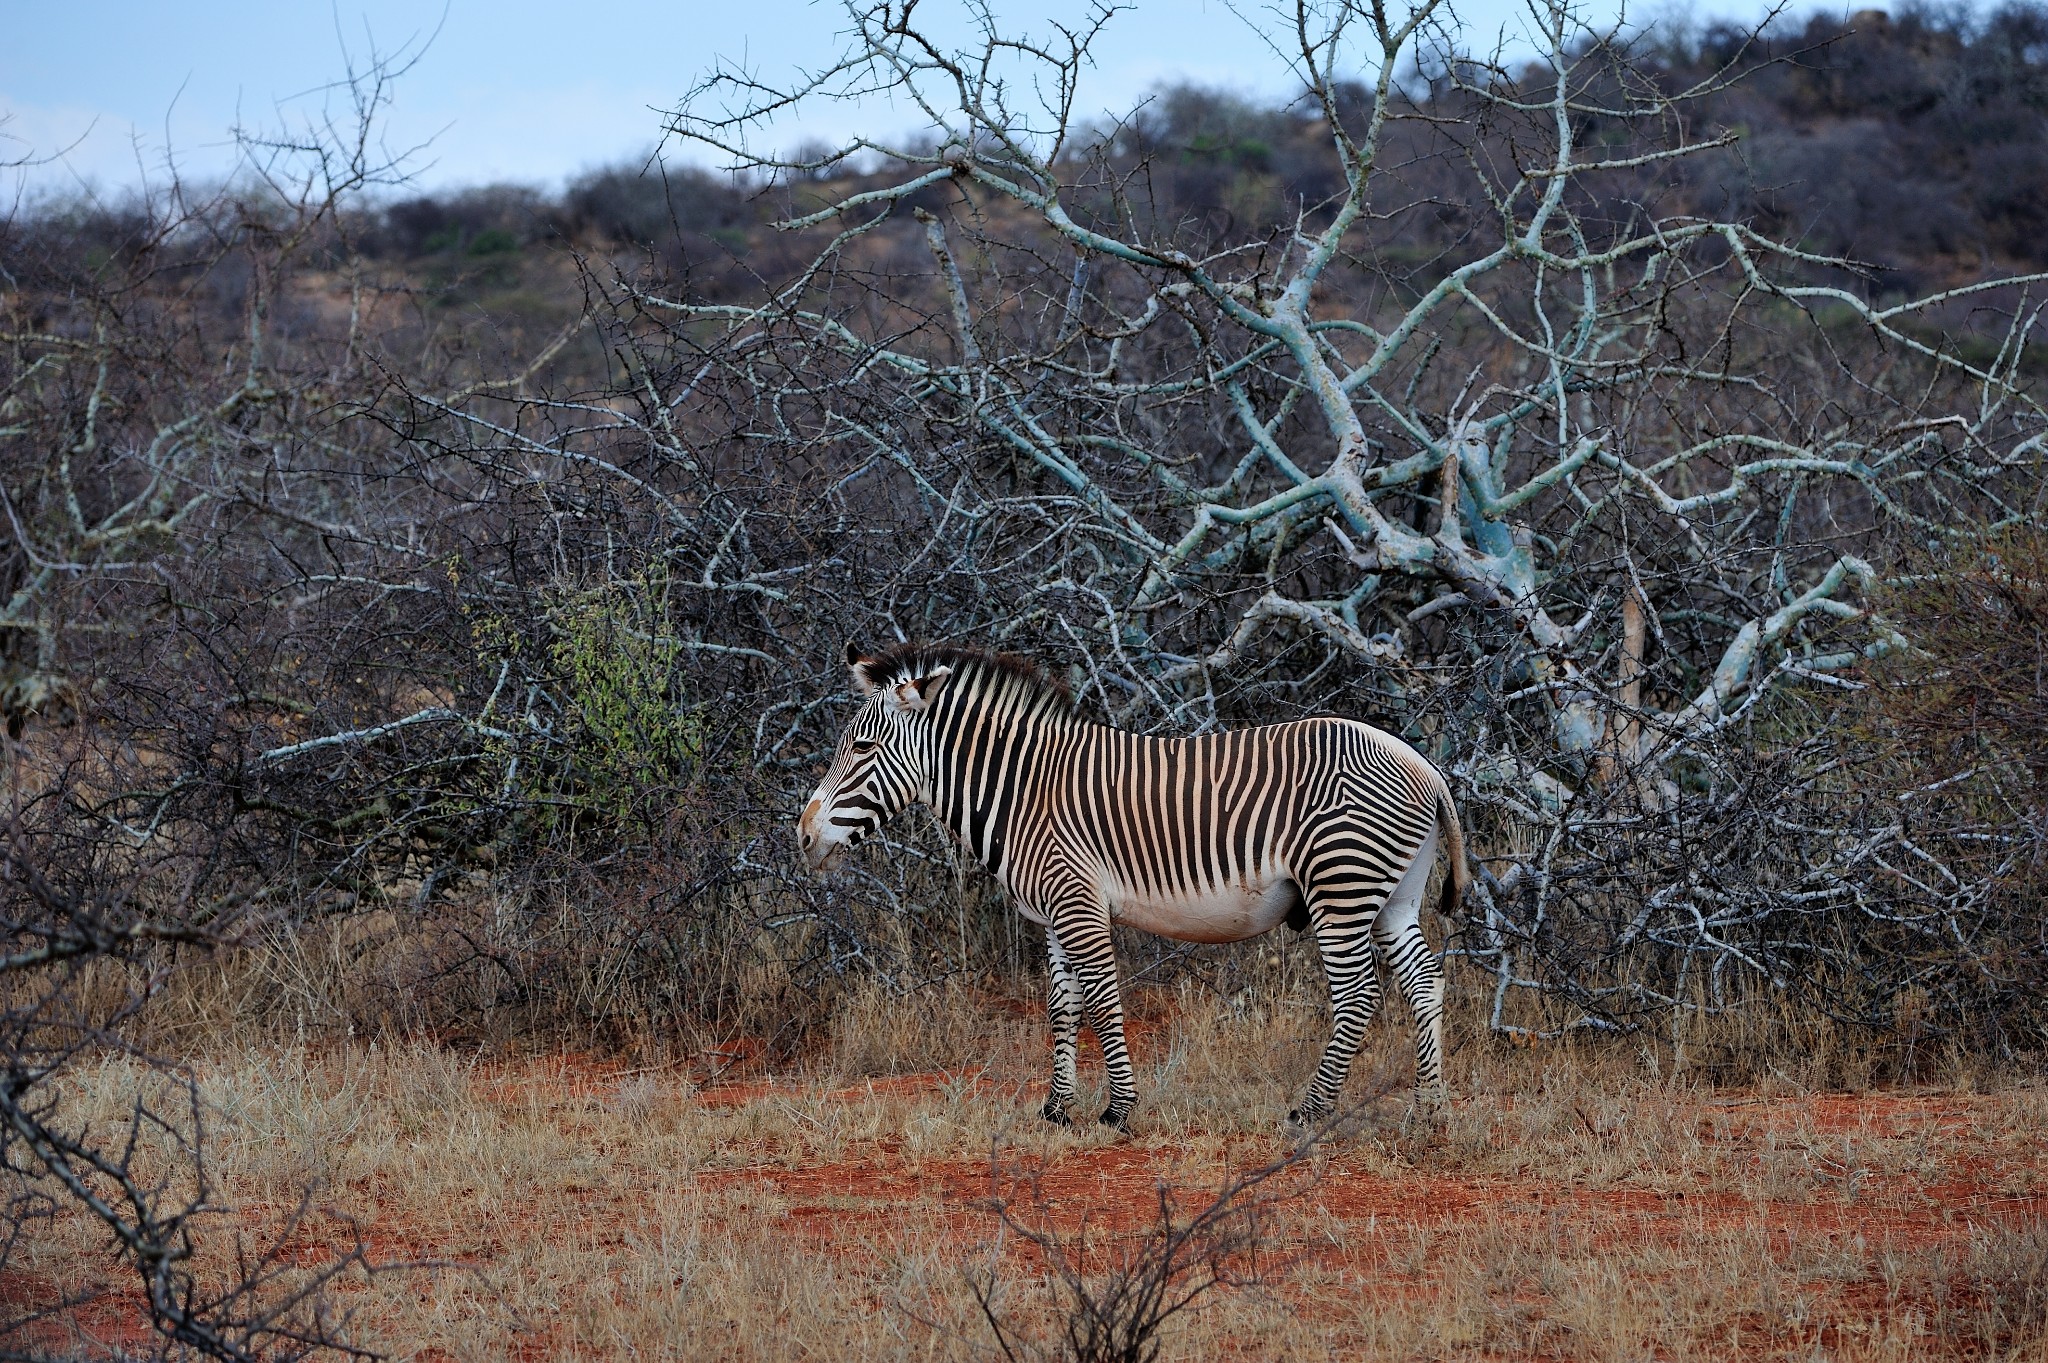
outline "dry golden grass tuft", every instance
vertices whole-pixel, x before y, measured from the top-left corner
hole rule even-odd
[[[1140,992],[1134,1029],[1145,1095],[1132,1139],[1055,1131],[1035,1119],[1047,1045],[1036,1003],[962,987],[901,999],[854,993],[806,1064],[770,1074],[736,1047],[644,1068],[567,1053],[479,1057],[428,1044],[220,1045],[198,1067],[212,1115],[212,1169],[223,1218],[257,1234],[287,1214],[310,1181],[326,1205],[354,1219],[385,1270],[338,1287],[355,1332],[398,1358],[984,1358],[998,1356],[972,1287],[982,1277],[1017,1336],[1052,1347],[1065,1304],[1038,1249],[999,1230],[991,1198],[1007,1197],[1018,1221],[1086,1238],[1090,1274],[1143,1246],[1164,1182],[1187,1213],[1228,1177],[1287,1153],[1276,1119],[1314,1059],[1322,1016],[1280,994],[1229,1000],[1193,990]],[[1455,1104],[1435,1120],[1408,1110],[1406,1027],[1376,1026],[1352,1095],[1377,1093],[1334,1138],[1263,1186],[1258,1284],[1214,1291],[1164,1331],[1165,1357],[1912,1359],[1931,1357],[2048,1358],[2047,1089],[1972,1080],[1910,1091],[1815,1093],[1786,1078],[1729,1091],[1695,1085],[1614,1049],[1463,1047],[1454,1059]],[[106,1247],[77,1219],[37,1243],[29,1269],[43,1286],[114,1275]],[[112,1059],[77,1074],[66,1101],[112,1120],[147,1074]],[[74,1316],[73,1348],[116,1337],[124,1303],[113,1297]],[[300,1230],[308,1263],[339,1222]]]

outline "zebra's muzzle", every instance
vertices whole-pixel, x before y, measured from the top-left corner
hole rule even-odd
[[[835,861],[846,845],[844,840],[831,839],[825,836],[825,823],[820,817],[822,802],[814,797],[807,805],[797,824],[798,851],[807,868],[814,873],[823,873]]]
[[[814,841],[808,845],[799,845],[807,869],[815,874],[824,874],[838,862],[845,849],[845,843],[821,845]]]

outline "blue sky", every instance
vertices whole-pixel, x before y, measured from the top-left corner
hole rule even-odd
[[[661,116],[716,59],[742,63],[766,77],[829,61],[845,25],[838,0],[613,0],[585,11],[557,0],[451,0],[441,4],[375,0],[0,0],[0,163],[65,151],[59,162],[0,172],[0,201],[91,186],[104,194],[163,176],[167,155],[200,177],[219,174],[231,163],[228,132],[235,124],[273,129],[318,113],[350,50],[357,56],[427,44],[385,116],[385,140],[393,149],[432,142],[413,164],[422,188],[512,180],[552,188],[582,170],[646,153],[661,137]],[[1182,78],[1256,95],[1292,90],[1282,61],[1262,46],[1246,17],[1274,31],[1273,0],[1139,0],[1104,32],[1084,92],[1083,113],[1122,112],[1159,84]],[[902,130],[916,122],[902,109],[872,104],[777,129],[779,141]],[[1518,0],[1462,0],[1458,9],[1478,47],[1519,31],[1525,12]],[[1034,27],[1084,13],[1084,0],[994,0],[999,16]],[[919,12],[958,32],[961,0],[925,0]],[[1613,19],[1619,0],[1585,0],[1589,18]],[[1715,13],[1753,13],[1757,0],[1726,0]]]

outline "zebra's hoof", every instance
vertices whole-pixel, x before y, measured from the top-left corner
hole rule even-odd
[[[1068,1127],[1072,1125],[1072,1120],[1065,1108],[1057,1104],[1053,1100],[1048,1100],[1041,1109],[1041,1115],[1045,1121],[1059,1127]]]
[[[1112,1106],[1103,1112],[1098,1120],[1100,1125],[1110,1127],[1122,1134],[1129,1135],[1130,1131],[1128,1124],[1129,1112],[1120,1113]]]

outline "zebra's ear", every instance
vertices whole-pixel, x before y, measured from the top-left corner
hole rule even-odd
[[[857,693],[864,698],[873,695],[878,688],[876,682],[866,669],[871,660],[865,657],[857,646],[850,641],[845,646],[844,657],[852,675],[852,679]]]
[[[934,703],[952,672],[951,667],[942,665],[923,676],[899,683],[895,688],[896,701],[902,710],[913,713],[924,710]]]

